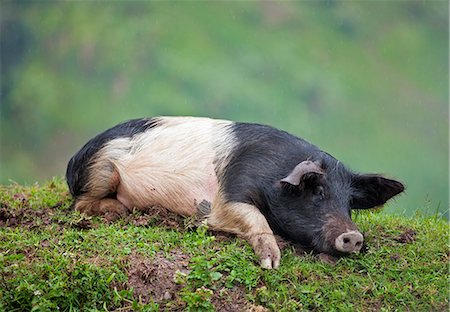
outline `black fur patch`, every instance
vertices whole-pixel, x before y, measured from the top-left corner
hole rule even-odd
[[[282,232],[270,208],[276,182],[288,175],[294,167],[302,161],[309,159],[322,152],[317,147],[286,132],[265,125],[242,123],[236,123],[231,126],[238,143],[234,149],[229,163],[226,169],[226,173],[223,177],[223,187],[226,200],[232,202],[242,202],[254,205],[264,214],[275,232]]]
[[[232,125],[233,132],[238,141],[223,175],[221,183],[226,201],[231,202],[243,202],[256,206],[265,217],[274,233],[304,245],[311,245],[312,238],[320,235],[322,220],[328,212],[334,211],[332,206],[340,207],[345,212],[338,212],[348,214],[346,209],[350,195],[350,172],[337,160],[308,142],[283,131],[271,127],[254,124],[237,123]],[[317,161],[325,172],[324,179],[320,184],[331,198],[320,203],[315,201],[318,196],[315,188],[300,191],[296,188],[293,190],[285,189],[280,182],[285,177],[301,162],[306,160]]]
[[[141,119],[135,119],[117,125],[99,134],[85,144],[69,161],[66,173],[66,178],[71,194],[76,197],[86,192],[84,188],[87,182],[88,174],[88,167],[98,151],[108,142],[114,139],[124,137],[132,137],[137,134],[144,132],[156,126],[160,123],[160,119],[156,118],[145,118]]]

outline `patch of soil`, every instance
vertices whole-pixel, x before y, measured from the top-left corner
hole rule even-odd
[[[188,268],[190,258],[179,250],[172,250],[168,256],[164,256],[161,252],[157,253],[153,258],[147,258],[137,253],[133,253],[127,258],[128,266],[127,272],[128,278],[128,283],[123,286],[129,289],[134,288],[133,297],[142,303],[146,303],[153,302],[158,303],[161,310],[183,310],[185,307],[177,293],[186,285],[176,283],[176,275],[181,273],[188,275],[190,272]],[[244,286],[235,286],[230,289],[225,287],[215,290],[210,300],[214,306],[216,311],[234,312],[237,311],[269,311],[263,307],[250,305],[246,298],[246,290]]]
[[[337,260],[338,259],[334,257],[325,253],[321,253],[317,255],[318,259],[324,263],[332,265],[332,266],[336,265]]]
[[[0,226],[15,227],[21,227],[34,228],[43,225],[50,225],[52,221],[51,218],[52,212],[50,208],[45,208],[37,210],[29,208],[13,209],[9,209],[9,207],[2,205],[2,208],[0,208]]]
[[[88,229],[96,228],[96,224],[95,226],[89,219],[84,219],[84,218],[75,223],[71,223],[71,227],[76,229],[83,230],[90,230]]]
[[[179,250],[172,250],[167,257],[161,253],[157,253],[152,259],[148,258],[136,253],[132,253],[128,258],[128,270],[127,268],[128,281],[125,287],[134,289],[133,297],[143,303],[155,302],[159,304],[162,311],[166,308],[173,310],[183,309],[183,304],[177,307],[172,305],[177,302],[180,304],[178,293],[185,285],[175,283],[175,277],[178,271],[184,274],[189,275],[189,256],[185,255]],[[235,286],[230,289],[223,287],[219,290],[215,290],[213,295],[210,300],[215,307],[216,311],[234,312],[237,311],[262,311],[264,310],[252,309],[245,297],[246,293],[245,287],[241,286]],[[170,306],[165,305],[170,302]]]
[[[136,253],[131,254],[128,259],[128,268],[127,273],[128,277],[127,288],[134,288],[134,298],[144,303],[152,302],[159,303],[162,308],[165,302],[172,300],[176,297],[178,292],[184,285],[177,285],[174,278],[177,271],[186,274],[190,273],[188,272],[189,257],[178,250],[175,250],[170,253],[170,260],[161,253],[156,254],[156,256],[150,259]]]
[[[406,229],[404,232],[395,239],[396,241],[402,243],[402,244],[406,244],[414,242],[416,240],[416,236],[417,232],[415,230],[411,229]]]
[[[234,287],[230,289],[226,288],[222,288],[214,292],[214,294],[211,299],[211,302],[214,306],[216,311],[232,312],[241,311],[255,311],[257,310],[252,310],[245,297],[246,292],[245,291],[245,287],[234,286]]]
[[[26,206],[28,205],[28,196],[23,193],[17,193],[13,195],[13,199],[17,201],[20,201],[21,203],[21,205]]]
[[[181,230],[185,228],[185,217],[181,216],[170,211],[162,207],[158,206],[149,207],[142,211],[143,214],[139,213],[135,213],[128,215],[125,219],[126,223],[132,224],[135,226],[159,226],[177,229],[177,230]]]
[[[12,209],[5,204],[2,204],[0,210],[0,226],[7,227],[22,227],[30,229],[33,229],[50,225],[55,222],[61,225],[67,224],[65,223],[67,222],[53,219],[54,209],[62,206],[62,202],[54,206],[49,208],[33,209],[29,207],[26,207],[18,209]],[[75,222],[67,223],[70,227],[81,230],[86,230],[97,227],[88,219],[83,218]]]
[[[210,234],[211,234],[215,237],[215,241],[218,242],[226,242],[237,236],[234,234],[225,232],[209,230]]]
[[[288,241],[284,239],[280,236],[276,235],[274,235],[278,246],[280,250],[283,250],[291,246],[292,244]]]

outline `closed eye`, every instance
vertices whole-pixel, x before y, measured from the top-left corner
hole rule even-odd
[[[324,201],[326,197],[325,190],[322,186],[319,186],[314,189],[314,190],[312,199],[316,206],[317,205],[321,205],[322,201]]]
[[[314,195],[320,200],[324,200],[325,198],[325,192],[323,187],[322,186],[318,186],[314,191]]]

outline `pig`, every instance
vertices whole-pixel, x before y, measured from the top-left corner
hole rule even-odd
[[[184,216],[200,215],[211,229],[232,233],[247,240],[260,260],[262,268],[277,268],[280,263],[280,251],[276,241],[275,234],[319,253],[340,256],[359,252],[363,243],[363,236],[351,219],[352,209],[366,209],[382,205],[396,195],[404,191],[404,186],[401,182],[375,174],[362,174],[353,172],[332,156],[305,140],[270,126],[197,117],[156,117],[131,120],[120,124],[96,136],[85,144],[69,161],[66,174],[67,183],[74,200],[74,208],[89,215],[103,215],[124,216],[134,209],[142,209],[157,205]]]

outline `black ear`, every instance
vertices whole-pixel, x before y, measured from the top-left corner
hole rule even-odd
[[[323,170],[317,162],[307,161],[303,161],[296,166],[289,174],[289,175],[282,179],[280,181],[282,185],[287,185],[301,188],[317,185],[322,179],[324,174]]]
[[[396,195],[404,191],[405,188],[403,184],[397,181],[385,178],[379,175],[370,174],[368,175],[359,175],[357,174],[353,176],[352,183],[353,192],[350,203],[351,209],[365,209],[380,206]]]

